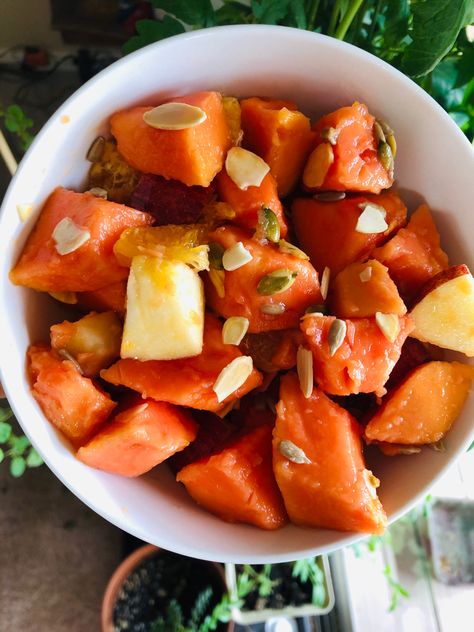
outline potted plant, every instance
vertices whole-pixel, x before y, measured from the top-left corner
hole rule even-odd
[[[258,565],[242,565],[226,564],[226,580],[229,588],[232,620],[242,624],[252,624],[276,617],[297,617],[321,615],[330,611],[334,605],[334,595],[327,556],[321,556],[287,563]]]
[[[223,569],[221,565],[211,562],[206,562],[168,552],[151,545],[145,545],[136,550],[124,560],[112,575],[103,598],[102,611],[102,632],[119,632],[123,630],[130,632],[207,632],[211,630],[232,632],[234,626],[230,620],[230,609],[227,605],[228,601]]]

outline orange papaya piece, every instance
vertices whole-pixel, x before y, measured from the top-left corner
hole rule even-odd
[[[376,260],[370,260],[364,263],[355,262],[339,272],[330,286],[329,304],[331,313],[340,318],[359,318],[374,316],[376,312],[391,313],[401,316],[407,312],[407,308],[400,297],[396,286],[390,277],[386,267]]]
[[[98,375],[101,370],[109,366],[119,356],[122,337],[122,323],[113,311],[98,313],[93,312],[74,322],[64,321],[51,327],[51,346],[58,351],[64,350],[78,362],[84,375],[90,377]]]
[[[250,186],[244,190],[240,189],[229,176],[224,168],[217,176],[217,187],[220,200],[229,204],[235,212],[235,217],[232,222],[243,228],[251,230],[256,229],[258,222],[258,212],[263,208],[269,208],[276,214],[280,228],[280,235],[283,239],[286,236],[288,229],[282,206],[278,196],[275,180],[270,172],[265,176],[260,186]]]
[[[122,411],[108,423],[84,446],[78,450],[77,456],[83,463],[98,469],[128,477],[140,476],[162,462],[175,453],[184,449],[196,437],[197,429],[196,424],[188,412],[164,402],[146,400]]]
[[[73,362],[62,358],[56,351],[43,344],[30,345],[27,354],[27,366],[32,385],[32,393],[47,419],[76,446],[84,444],[98,430],[111,414],[116,404],[100,387],[89,378],[82,376]]]
[[[95,196],[90,193],[78,193],[59,187],[47,199],[36,224],[26,243],[18,262],[10,273],[10,278],[13,283],[37,290],[51,292],[80,291],[93,291],[127,278],[129,269],[119,265],[113,252],[113,246],[124,229],[131,227],[151,225],[153,219],[150,215],[122,205]],[[57,234],[56,230],[60,222],[66,222],[73,231],[86,241],[67,254],[59,254],[58,249],[65,245],[61,233]]]
[[[218,411],[262,383],[262,375],[254,368],[245,382],[235,391],[219,403],[213,387],[220,373],[230,362],[243,355],[237,346],[222,343],[222,325],[216,317],[206,313],[204,328],[204,342],[201,354],[188,358],[164,361],[141,361],[133,359],[121,359],[110,367],[101,372],[101,377],[112,384],[125,386],[141,393],[143,397],[149,397],[157,400],[204,410]]]
[[[449,430],[461,411],[470,389],[471,383],[474,378],[474,367],[457,362],[432,361],[415,368],[396,388],[387,395],[379,409],[370,420],[365,430],[365,438],[370,442],[375,441],[408,445],[418,445],[434,443],[442,439]]]
[[[309,314],[301,321],[301,328],[307,343],[313,354],[313,366],[315,380],[323,391],[335,395],[344,395],[375,392],[377,396],[385,394],[384,386],[394,365],[400,357],[401,348],[406,338],[413,328],[413,323],[409,316],[396,317],[398,325],[394,332],[393,341],[389,340],[373,318],[367,318],[339,320],[332,316],[314,315]]]
[[[215,286],[210,275],[206,280],[206,298],[209,306],[222,317],[240,316],[249,319],[249,333],[256,333],[272,330],[299,327],[299,319],[309,305],[321,302],[318,276],[312,265],[308,261],[281,251],[278,246],[268,244],[264,245],[255,239],[250,238],[246,232],[241,229],[230,226],[222,226],[209,234],[209,242],[219,244],[225,251],[240,242],[253,258],[247,263],[232,271],[223,271],[223,296]],[[261,284],[263,278],[280,270],[292,277],[292,283],[288,288],[276,293],[262,293]],[[268,311],[277,309],[276,314]]]
[[[227,151],[231,145],[231,137],[224,110],[221,95],[216,92],[198,92],[189,95],[173,98],[169,102],[185,103],[199,108],[205,112],[206,118],[202,123],[190,128],[178,130],[165,130],[153,128],[144,121],[143,116],[153,106],[138,106],[115,113],[110,120],[112,133],[117,141],[118,150],[131,166],[141,172],[153,174],[180,181],[189,186],[196,185],[207,187],[222,168]]]
[[[372,195],[351,197],[334,202],[329,202],[308,198],[300,198],[295,200],[292,206],[292,215],[295,231],[302,248],[309,256],[311,262],[320,273],[327,265],[330,269],[333,276],[353,262],[363,260],[369,256],[374,248],[386,242],[406,221],[407,210],[396,191],[388,191],[376,196]],[[364,207],[367,203],[382,207],[386,211],[385,220],[388,228],[383,232],[371,233],[358,232],[356,228]]]
[[[186,489],[196,502],[228,522],[240,522],[252,524],[264,529],[276,529],[288,522],[282,499],[273,475],[272,466],[272,425],[265,424],[242,436],[216,454],[191,463],[178,472],[177,480],[185,485]]]
[[[298,111],[296,105],[291,102],[252,97],[241,101],[241,122],[244,135],[243,145],[260,156],[270,166],[270,171],[277,183],[279,196],[283,197],[290,193],[296,184],[300,176],[313,139],[310,127],[310,121],[305,115]]]
[[[280,400],[277,405],[277,419],[273,434],[273,469],[291,522],[298,525],[377,534],[382,534],[387,524],[387,518],[376,492],[379,481],[365,465],[361,446],[361,431],[357,422],[348,412],[329,399],[321,390],[315,388],[308,399],[303,396],[297,375],[290,373],[282,377],[280,388]]]
[[[440,245],[440,237],[428,206],[424,203],[414,212],[405,228],[401,228],[385,245],[377,248],[372,252],[371,256],[378,260],[388,268],[391,277],[396,284],[402,296],[408,299],[413,298],[421,289],[425,283],[437,274],[449,266],[447,254],[443,251]]]
[[[305,168],[302,183],[317,190],[368,192],[377,194],[393,185],[393,157],[392,150],[387,142],[381,143],[377,137],[375,129],[375,119],[369,112],[366,105],[359,103],[341,108],[322,117],[312,128],[316,137],[314,153],[309,157],[308,162],[313,162],[312,169],[317,171],[317,179],[308,180],[308,164]]]
[[[77,293],[77,307],[82,310],[87,311],[96,311],[100,312],[112,310],[120,314],[124,314],[125,312],[127,281],[123,280],[108,285],[97,290]]]

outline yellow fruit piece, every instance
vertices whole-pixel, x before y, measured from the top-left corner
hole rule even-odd
[[[114,253],[121,265],[130,266],[132,258],[136,256],[142,256],[154,257],[159,260],[178,261],[184,263],[198,271],[209,269],[208,252],[208,246],[204,245],[206,230],[205,225],[167,225],[158,227],[138,227],[126,229],[114,246]]]
[[[89,172],[88,188],[92,188],[99,187],[107,191],[107,199],[117,202],[124,203],[128,203],[130,199],[131,195],[137,184],[141,174],[133,169],[122,157],[117,150],[116,145],[110,141],[106,141],[99,160],[91,165]]]
[[[236,97],[224,96],[222,101],[224,112],[230,132],[231,139],[233,145],[240,145],[243,136],[243,132],[241,126],[241,109],[239,101]]]
[[[203,284],[198,274],[182,262],[165,260],[161,261],[155,257],[138,256],[133,258],[127,288],[127,308],[120,354],[122,358],[132,358],[144,361],[149,360],[169,360],[198,355],[202,352],[204,319],[204,293]]]

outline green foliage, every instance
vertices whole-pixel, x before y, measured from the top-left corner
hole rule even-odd
[[[10,408],[6,406],[0,409],[0,449],[0,464],[6,457],[10,459],[9,467],[11,475],[16,478],[22,476],[26,469],[40,466],[43,462],[40,456],[31,445],[27,437],[23,435],[15,435],[8,420],[12,418],[13,414]]]
[[[292,576],[299,579],[299,581],[303,584],[309,581],[312,586],[312,601],[313,605],[321,607],[323,606],[326,600],[325,578],[323,572],[318,564],[317,559],[313,557],[297,561],[293,564]]]
[[[147,45],[165,38],[184,32],[184,27],[179,21],[170,16],[166,16],[162,21],[158,21],[149,19],[139,20],[136,24],[137,34],[127,41],[123,47],[123,51],[126,55]]]
[[[391,567],[387,564],[384,569],[384,575],[386,579],[391,590],[391,595],[389,607],[389,611],[392,612],[395,610],[399,603],[400,598],[403,597],[408,598],[409,594],[407,590],[399,583],[394,579],[393,574]]]
[[[33,127],[33,120],[26,115],[20,106],[13,104],[4,109],[0,108],[0,118],[3,118],[3,124],[8,131],[15,134],[20,141],[22,149],[25,150],[29,147],[34,137],[29,130]]]

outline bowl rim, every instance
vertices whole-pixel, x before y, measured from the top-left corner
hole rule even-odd
[[[287,33],[299,39],[320,40],[327,46],[340,50],[350,50],[355,62],[362,59],[373,65],[380,66],[387,75],[387,80],[391,78],[403,84],[408,90],[422,99],[443,118],[450,131],[467,150],[472,151],[472,146],[458,126],[436,101],[412,80],[394,67],[366,51],[346,42],[324,35],[291,27],[268,25],[232,25],[207,28],[179,34],[151,44],[129,54],[118,60],[93,77],[70,96],[54,113],[39,132],[24,157],[6,192],[0,211],[0,231],[6,214],[6,207],[10,205],[10,199],[22,172],[23,166],[46,136],[55,123],[55,119],[66,113],[71,103],[98,84],[106,74],[130,64],[135,65],[140,58],[149,55],[152,50],[164,50],[189,41],[211,39],[217,33],[224,35],[228,32],[257,33],[261,36],[278,36]],[[241,554],[233,557],[232,562],[262,563],[269,560],[273,562],[284,562],[309,556],[327,553],[345,547],[366,537],[366,534],[349,532],[342,534],[338,532],[339,537],[336,542],[298,550],[296,542],[293,552],[252,555],[248,557]],[[141,529],[128,525],[126,517],[118,512],[111,514],[102,508],[85,494],[77,490],[73,481],[69,481],[60,468],[53,463],[55,457],[44,453],[41,447],[35,446],[43,460],[61,482],[84,503],[94,511],[119,528],[141,539],[147,539],[146,534]],[[420,501],[453,464],[474,438],[474,427],[471,433],[424,488],[390,516],[389,524],[395,521],[412,509]],[[175,542],[173,552],[206,560],[215,558],[186,542]],[[8,399],[10,393],[10,385],[4,381],[5,365],[3,352],[0,356],[0,377]],[[29,436],[23,425],[19,413],[19,403],[11,396],[9,403],[23,431]],[[2,275],[0,279],[0,288],[10,281]],[[5,310],[1,310],[0,319],[8,320]],[[161,546],[161,543],[155,540],[156,545]],[[231,561],[229,557],[221,561]]]

